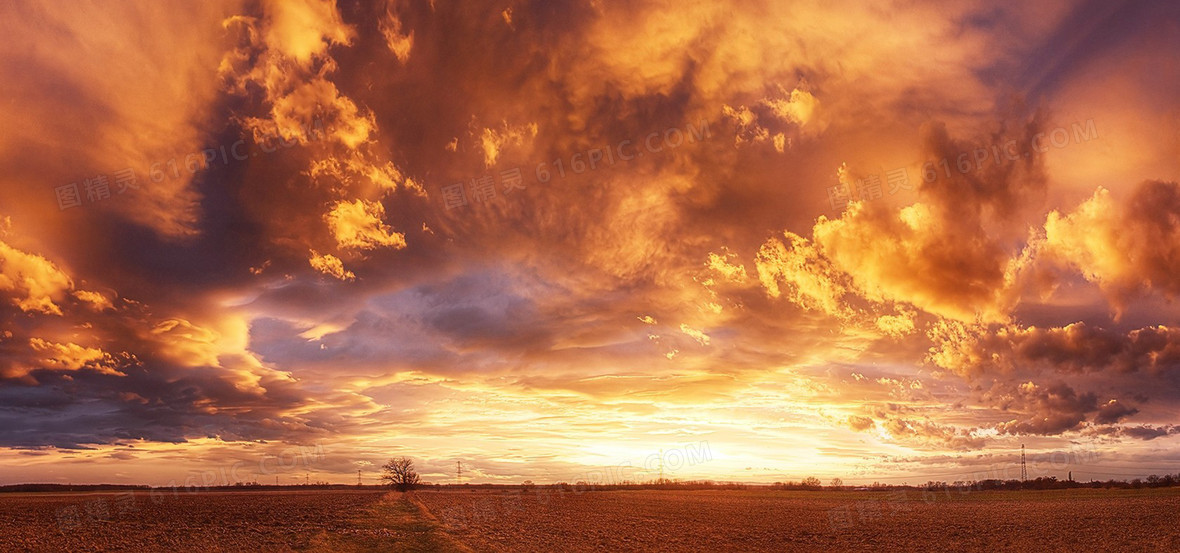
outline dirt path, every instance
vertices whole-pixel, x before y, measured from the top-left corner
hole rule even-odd
[[[310,550],[314,552],[421,552],[472,553],[472,550],[445,532],[441,523],[410,493],[390,492],[355,518],[351,527],[347,531],[317,536]]]

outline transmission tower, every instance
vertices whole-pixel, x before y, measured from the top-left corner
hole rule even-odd
[[[658,483],[663,485],[664,481],[663,453],[661,448],[659,455],[659,478]]]
[[[461,485],[462,470],[461,461],[456,461],[456,465],[457,483]]]
[[[1022,483],[1026,481],[1027,477],[1026,461],[1025,452],[1025,447],[1022,443],[1021,450],[1021,479]]]
[[[362,471],[358,468],[357,475],[358,479],[357,483],[358,487],[362,487]]]

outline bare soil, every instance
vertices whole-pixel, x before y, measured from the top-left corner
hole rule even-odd
[[[445,529],[476,551],[501,552],[662,551],[1180,551],[1180,489],[1153,490],[1064,490],[1040,492],[925,493],[921,492],[659,491],[487,493],[413,492],[442,523]]]
[[[168,493],[0,494],[0,551],[197,551],[201,552],[374,551],[512,552],[651,551],[1180,551],[1180,488],[1148,490],[1073,490],[977,493],[898,491],[894,492],[702,491],[615,491],[561,492],[545,489],[518,491],[421,490],[405,494],[362,490]]]

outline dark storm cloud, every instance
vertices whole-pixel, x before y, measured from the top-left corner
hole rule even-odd
[[[999,405],[1005,409],[1012,409],[1024,414],[1022,418],[998,425],[998,429],[1003,433],[1016,434],[1059,434],[1063,432],[1080,428],[1087,417],[1088,413],[1098,410],[1097,397],[1092,393],[1079,394],[1072,388],[1061,381],[1047,386],[1039,386],[1029,383],[1023,384],[1013,389],[1002,390],[991,389],[984,397],[984,401]]]
[[[215,437],[229,440],[288,439],[299,435],[331,432],[331,425],[313,417],[291,414],[314,400],[287,374],[267,368],[245,355],[205,353],[206,340],[217,341],[216,333],[175,319],[154,322],[127,306],[118,306],[84,328],[64,329],[49,325],[28,329],[29,334],[10,332],[4,340],[5,357],[0,380],[0,409],[6,422],[0,440],[7,445],[26,447],[45,445],[68,448],[130,440],[182,442],[188,438]],[[66,312],[64,317],[86,317],[86,313]]]
[[[1172,328],[1160,326],[1128,330],[1098,328],[1080,322],[1061,327],[1001,327],[973,332],[938,334],[929,361],[960,374],[982,391],[978,398],[980,404],[1005,411],[1022,414],[1021,418],[997,425],[1002,432],[1052,435],[1084,428],[1087,424],[1108,425],[1129,419],[1155,421],[1170,420],[1175,401],[1180,397],[1180,379],[1177,372],[1176,337]]]
[[[1062,373],[1078,373],[1096,371],[1116,373],[1144,373],[1143,377],[1156,378],[1175,372],[1180,366],[1180,333],[1175,329],[1163,326],[1122,331],[1089,326],[1082,321],[1062,327],[1038,328],[1003,328],[958,343],[958,347],[967,347],[957,358],[968,362],[959,364],[948,363],[941,366],[963,373],[998,373],[1011,374],[1034,370]]]

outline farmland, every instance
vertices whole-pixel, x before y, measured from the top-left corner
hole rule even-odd
[[[335,491],[322,491],[154,493],[38,494],[0,494],[0,551],[241,551],[264,552],[310,551],[447,551],[445,537],[429,524],[424,525],[412,506],[397,496],[380,491]]]
[[[548,494],[542,492],[489,494],[418,491],[415,495],[453,534],[476,551],[820,551],[846,550],[1063,551],[1180,550],[1180,533],[1175,516],[1180,512],[1180,495],[1172,490],[1065,490],[1042,492],[923,493],[916,491],[880,492],[792,492],[762,490],[754,491],[630,491]]]
[[[1173,489],[1141,490],[1061,490],[1038,492],[925,493],[913,490],[880,492],[748,490],[560,492],[544,488],[532,490],[421,490],[406,494],[359,490],[168,493],[0,493],[0,551],[564,551],[828,551],[835,550],[1078,551],[1172,551],[1180,549],[1176,515],[1180,510],[1180,491]]]

